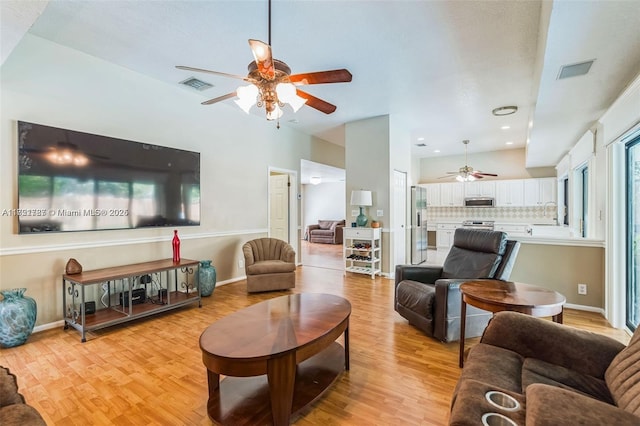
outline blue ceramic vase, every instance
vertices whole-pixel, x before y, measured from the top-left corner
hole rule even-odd
[[[211,264],[212,260],[200,260],[199,274],[199,278],[200,292],[201,296],[210,296],[213,292],[216,286],[217,274],[216,269]]]
[[[18,346],[24,344],[32,332],[35,325],[37,313],[37,306],[34,299],[24,295],[26,288],[20,288],[8,290],[0,290],[0,293],[3,298],[0,302],[0,346],[7,348]]]

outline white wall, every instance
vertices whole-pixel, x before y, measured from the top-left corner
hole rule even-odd
[[[346,219],[345,215],[346,207],[345,203],[346,197],[345,186],[345,182],[329,182],[316,185],[307,184],[303,185],[303,218],[302,229],[306,230],[307,226],[313,224],[317,224],[319,220],[341,220]]]
[[[531,168],[526,168],[525,161],[525,157],[526,153],[524,148],[518,149],[506,150],[472,154],[468,155],[468,165],[475,169],[488,173],[493,173],[498,174],[498,178],[488,178],[491,179],[516,179],[550,177],[555,177],[556,173],[555,168],[551,167]],[[420,160],[420,170],[419,183],[425,183],[446,182],[448,179],[438,179],[443,176],[447,176],[447,172],[455,172],[461,167],[465,165],[465,155],[454,155],[452,156],[443,156],[424,158]]]
[[[202,96],[180,87],[174,87],[32,35],[27,34],[1,67],[0,118],[0,209],[17,208],[17,152],[16,121],[21,120],[102,135],[201,152],[201,226],[180,228],[183,258],[213,259],[221,281],[244,276],[244,270],[236,266],[242,242],[257,236],[266,236],[268,225],[268,167],[299,171],[301,158],[318,161],[314,156],[324,157],[322,145],[332,145],[283,126],[279,129],[261,115],[246,115],[231,102],[202,107]],[[25,235],[17,235],[15,218],[4,216],[0,218],[0,288],[27,287],[27,295],[35,298],[38,305],[38,324],[62,319],[62,309],[60,280],[67,258],[76,257],[86,270],[171,257],[171,228]]]

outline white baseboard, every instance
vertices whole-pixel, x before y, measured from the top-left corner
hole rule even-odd
[[[592,312],[600,313],[601,315],[605,316],[605,312],[603,308],[594,307],[592,306],[582,305],[572,304],[566,303],[564,306],[565,308],[578,310]]]

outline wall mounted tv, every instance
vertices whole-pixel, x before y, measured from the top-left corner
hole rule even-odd
[[[200,153],[52,127],[33,123],[18,121],[18,208],[15,214],[18,218],[19,234],[50,232],[105,230],[157,227],[193,226],[200,224]]]

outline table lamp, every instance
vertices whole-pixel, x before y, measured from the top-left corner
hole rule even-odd
[[[350,204],[353,206],[358,206],[360,209],[360,213],[356,219],[357,226],[362,227],[366,226],[368,220],[366,215],[364,214],[363,209],[366,206],[372,206],[372,195],[371,191],[359,190],[354,190],[351,194],[351,200]]]

